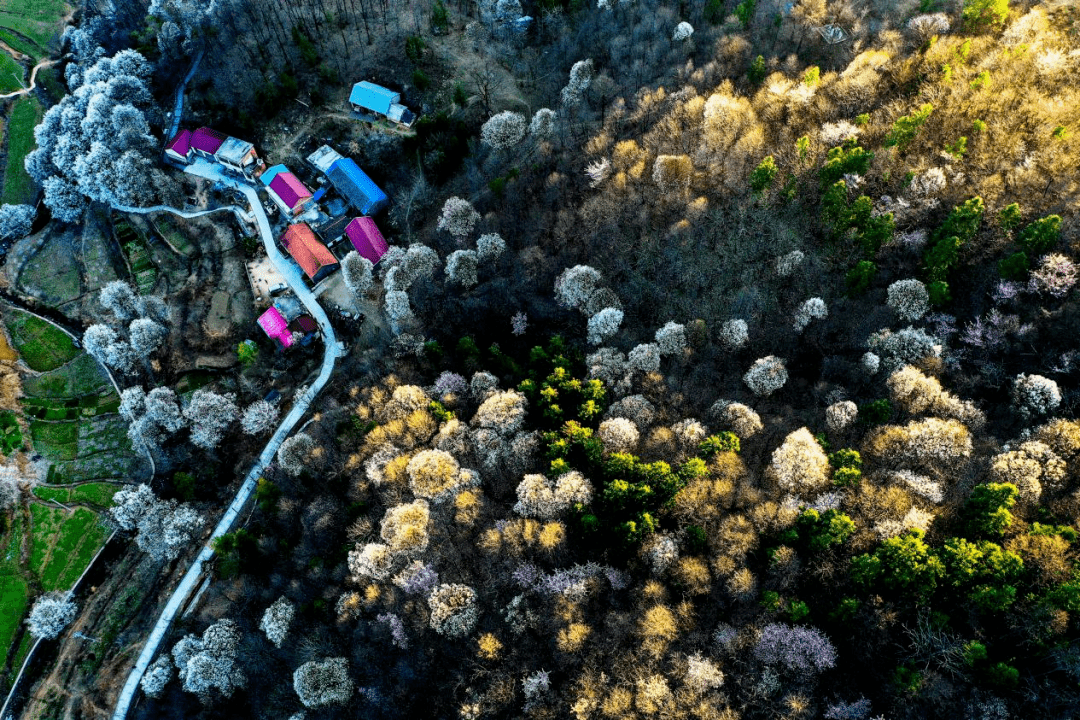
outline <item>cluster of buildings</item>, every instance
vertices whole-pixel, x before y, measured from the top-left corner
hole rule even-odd
[[[389,198],[353,160],[324,144],[307,158],[307,162],[320,176],[317,183],[322,186],[314,192],[284,164],[267,167],[251,143],[203,126],[194,130],[182,129],[165,144],[164,154],[171,162],[189,164],[198,159],[216,163],[227,171],[262,187],[287,224],[279,240],[281,247],[301,269],[309,283],[315,288],[339,271],[340,260],[353,250],[375,264],[387,253],[388,245],[372,217],[388,206]],[[318,324],[308,314],[266,257],[249,263],[248,274],[258,303],[270,305],[256,320],[261,329],[282,349],[308,344],[318,331]],[[417,117],[401,103],[399,94],[367,82],[356,83],[350,96],[350,104],[356,110],[377,115],[409,128]],[[326,205],[332,210],[328,216],[318,205],[331,187],[339,198]]]

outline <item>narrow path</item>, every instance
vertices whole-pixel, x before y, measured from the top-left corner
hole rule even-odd
[[[191,67],[177,89],[175,103],[169,131],[165,134],[165,140],[169,141],[176,135],[182,118],[184,98],[186,87],[194,75],[200,63],[205,51],[201,49],[192,62]]]
[[[28,95],[36,89],[36,79],[39,69],[57,64],[61,60],[54,59],[50,60],[44,60],[35,65],[31,71],[30,86],[7,94],[0,95],[0,100],[6,99],[18,96]]]
[[[215,539],[229,532],[255,488],[260,474],[273,459],[279,447],[307,411],[312,401],[331,378],[336,358],[344,354],[344,348],[337,339],[328,316],[304,283],[299,267],[285,258],[276,245],[270,224],[255,189],[222,174],[216,165],[201,160],[186,169],[187,173],[225,184],[243,192],[248,199],[261,233],[264,245],[273,265],[285,278],[290,287],[322,329],[325,351],[319,376],[297,399],[265,447],[226,511],[166,604],[146,641],[134,666],[118,698],[112,720],[123,720],[139,688],[139,684],[181,607],[202,577],[204,565],[215,555],[212,544]],[[164,211],[186,216],[184,212],[165,207],[143,209],[131,208],[126,212],[147,213]]]

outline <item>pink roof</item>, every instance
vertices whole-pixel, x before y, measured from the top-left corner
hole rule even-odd
[[[290,347],[293,343],[292,333],[288,330],[288,323],[276,307],[272,306],[258,318],[257,322],[271,339],[276,339],[284,347]]]
[[[289,209],[295,209],[298,204],[311,198],[312,194],[296,176],[290,172],[279,172],[270,183],[270,188],[282,201]]]
[[[182,129],[170,140],[165,149],[186,158],[190,150],[192,134],[190,130]]]
[[[210,154],[216,153],[226,139],[225,135],[210,128],[202,127],[196,130],[192,133],[190,143],[192,147],[200,151]]]
[[[388,249],[388,245],[374,221],[369,217],[359,217],[354,219],[346,226],[345,233],[358,253],[374,264],[378,262]]]

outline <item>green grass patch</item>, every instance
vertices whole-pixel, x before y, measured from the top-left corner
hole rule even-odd
[[[27,583],[22,577],[12,574],[0,575],[0,645],[4,650],[6,656],[27,610],[29,597],[29,588]]]
[[[73,360],[58,368],[35,377],[26,377],[23,382],[23,395],[34,398],[56,398],[60,399],[100,394],[103,389],[109,391],[108,398],[116,398],[107,376],[98,363],[86,353],[82,353]],[[103,398],[97,402],[99,408],[108,402]]]
[[[22,433],[14,414],[9,411],[0,412],[0,455],[9,456],[17,451],[25,449]]]
[[[79,422],[54,422],[32,421],[30,427],[35,450],[48,459],[53,460],[74,460],[78,455]]]
[[[24,204],[32,202],[37,192],[36,186],[25,170],[24,159],[36,146],[32,130],[40,121],[44,111],[37,99],[31,96],[18,99],[12,109],[7,128],[7,164],[5,168],[2,201],[8,204]],[[0,10],[0,22],[3,22],[3,14]]]
[[[22,80],[25,74],[24,67],[14,60],[10,54],[5,51],[0,51],[0,92],[6,93],[18,90],[24,87]]]
[[[0,0],[0,26],[13,30],[28,38],[42,48],[53,47],[61,29],[60,23],[68,11],[67,4],[62,0]]]
[[[125,220],[119,220],[114,223],[116,235],[130,266],[134,282],[140,294],[147,294],[152,292],[157,279],[157,267],[153,262],[145,236],[140,230]]]
[[[32,369],[38,371],[48,371],[53,370],[75,358],[79,353],[70,337],[49,323],[25,312],[13,309],[5,313],[5,321],[14,346],[26,364]]]
[[[62,525],[67,511],[60,508],[34,503],[30,505],[31,515],[31,538],[30,570],[40,577],[47,564],[53,543]]]

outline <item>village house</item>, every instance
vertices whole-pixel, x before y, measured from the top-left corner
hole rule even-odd
[[[417,116],[399,102],[401,94],[367,81],[361,81],[354,85],[350,94],[349,102],[354,111],[385,118],[406,128],[411,127]]]
[[[305,223],[295,223],[288,227],[281,241],[284,248],[303,270],[314,285],[338,269],[339,264],[335,256],[318,239],[310,227]]]
[[[286,170],[277,172],[268,185],[269,196],[282,211],[285,217],[294,217],[304,211],[314,199],[310,190],[292,173]]]
[[[389,198],[352,159],[344,157],[328,145],[323,145],[307,157],[307,162],[318,171],[325,174],[336,191],[348,204],[363,215],[375,215],[389,205]]]
[[[358,254],[376,265],[388,249],[388,245],[374,221],[369,217],[360,217],[352,220],[345,229],[345,234]]]
[[[351,158],[343,158],[334,162],[327,171],[327,176],[337,193],[351,206],[362,215],[374,215],[380,212],[389,205],[389,197],[357,165]]]
[[[294,344],[295,340],[292,333],[288,328],[288,323],[276,306],[271,306],[256,321],[270,339],[277,341],[279,349],[286,349],[290,347]]]
[[[164,152],[167,157],[178,162],[190,163],[194,157],[199,157],[219,163],[226,169],[240,174],[250,179],[256,178],[266,165],[259,157],[252,143],[228,136],[213,129],[203,127],[192,131],[183,128],[166,144]]]

